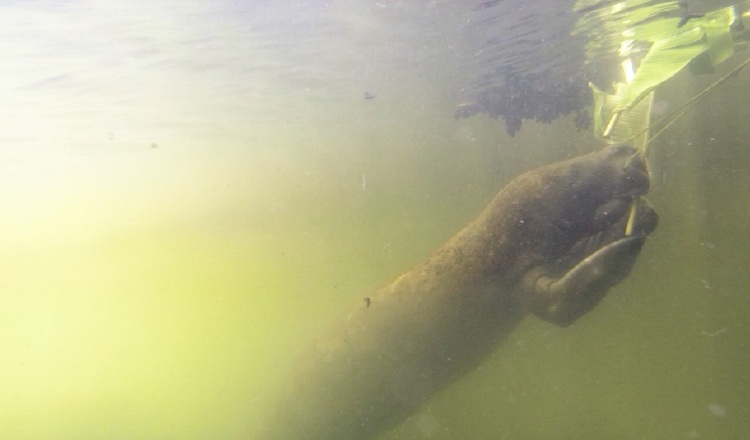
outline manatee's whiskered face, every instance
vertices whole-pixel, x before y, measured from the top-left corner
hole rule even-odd
[[[560,211],[550,215],[559,231],[560,242],[557,251],[565,253],[571,244],[585,237],[597,234],[607,229],[628,212],[630,204],[634,197],[645,194],[649,188],[649,173],[645,162],[632,147],[621,143],[573,162],[569,167],[561,169],[564,174],[560,181],[560,190],[559,202],[549,206]]]
[[[530,270],[539,266],[551,266],[570,252],[576,243],[605,231],[627,214],[631,201],[649,190],[649,174],[645,163],[634,148],[621,143],[581,157],[539,168],[523,174],[512,181],[503,188],[469,229],[469,234],[473,234],[485,246],[481,251],[475,250],[469,254],[481,254],[489,257],[476,263],[487,268],[488,273],[501,274],[512,280],[519,280]]]
[[[645,161],[632,147],[622,144],[604,150],[601,159],[592,154],[594,165],[588,179],[582,179],[581,188],[571,192],[571,197],[576,198],[578,202],[565,205],[561,213],[562,227],[568,233],[565,239],[571,241],[561,249],[562,255],[553,262],[549,260],[547,262],[559,267],[562,260],[581,259],[597,249],[626,236],[627,222],[633,208],[629,235],[647,235],[656,227],[656,214],[647,202],[639,201],[638,197],[643,195],[649,190],[649,174]],[[648,211],[654,215],[645,215]],[[588,196],[590,203],[585,200]]]
[[[633,148],[625,144],[620,144],[609,148],[613,157],[612,164],[613,172],[620,173],[621,178],[615,191],[612,197],[618,197],[638,195],[644,195],[648,190],[650,185],[649,180],[649,172],[645,161],[641,155]]]
[[[638,197],[649,190],[649,176],[645,162],[631,146],[616,145],[591,155],[576,159],[559,168],[558,188],[549,185],[545,198],[548,203],[546,214],[553,223],[552,233],[543,236],[545,241],[538,241],[543,259],[533,264],[523,277],[522,287],[532,299],[532,309],[538,316],[561,325],[567,325],[587,312],[602,299],[608,289],[621,281],[629,272],[646,238],[656,227],[659,217],[647,201]]]

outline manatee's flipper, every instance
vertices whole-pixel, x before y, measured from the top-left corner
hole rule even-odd
[[[525,291],[531,292],[534,299],[532,311],[541,318],[561,326],[568,326],[599,303],[609,289],[623,280],[631,270],[648,234],[654,230],[658,221],[658,215],[645,199],[639,199],[636,206],[636,215],[631,236],[625,233],[628,215],[622,214],[619,220],[604,231],[576,243],[566,255],[550,266],[540,266],[531,270],[525,275],[523,283]]]

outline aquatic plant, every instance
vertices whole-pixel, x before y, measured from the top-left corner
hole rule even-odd
[[[715,66],[732,56],[734,52],[733,27],[740,27],[742,18],[737,6],[723,8],[704,14],[696,14],[653,20],[642,26],[636,26],[626,32],[622,32],[623,38],[619,45],[623,47],[633,46],[637,42],[651,44],[636,70],[630,57],[623,62],[624,80],[613,85],[614,93],[607,93],[590,83],[594,96],[594,127],[596,135],[610,143],[628,141],[633,141],[644,150],[648,144],[649,118],[653,94],[657,87],[687,67],[696,73],[711,72]]]

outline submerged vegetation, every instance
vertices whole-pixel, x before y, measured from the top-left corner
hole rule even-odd
[[[654,91],[663,83],[687,68],[695,74],[712,73],[717,65],[732,57],[738,47],[746,43],[749,32],[745,31],[743,20],[750,16],[750,0],[731,5],[731,0],[710,3],[667,0],[577,0],[571,10],[561,4],[546,6],[548,10],[558,7],[555,13],[566,16],[556,30],[543,34],[534,33],[514,41],[525,51],[532,41],[542,45],[550,35],[567,35],[571,43],[563,47],[560,57],[566,60],[528,66],[515,57],[492,56],[484,68],[487,73],[480,79],[477,90],[457,106],[454,117],[464,118],[480,113],[504,120],[507,132],[513,137],[521,128],[523,119],[549,123],[562,116],[575,113],[574,122],[579,129],[588,129],[589,118],[585,110],[594,101],[592,116],[596,136],[609,143],[633,141],[642,146],[648,144],[647,129]],[[477,53],[492,52],[502,39],[489,38]],[[499,4],[493,3],[487,8],[498,6],[497,14],[503,11]],[[501,23],[495,19],[487,20],[493,23]]]
[[[621,32],[618,53],[622,60],[623,80],[615,82],[612,93],[608,93],[591,84],[594,95],[594,127],[596,136],[611,143],[627,141],[634,141],[643,149],[647,147],[651,104],[654,92],[659,86],[687,67],[695,73],[713,72],[715,66],[731,57],[734,52],[733,32],[744,38],[741,8],[736,5],[701,14],[685,12],[682,17],[669,17],[651,21],[641,25],[636,25]],[[661,8],[664,4],[631,9],[632,22],[638,23],[637,19],[644,9]],[[639,47],[647,47],[645,55],[641,55]]]
[[[511,69],[503,75],[503,85],[491,87],[475,97],[472,102],[460,104],[453,115],[458,119],[466,118],[477,113],[484,113],[496,119],[500,118],[504,120],[507,132],[513,137],[521,128],[523,120],[534,120],[545,123],[550,123],[556,119],[586,106],[590,101],[590,94],[583,76],[579,75],[550,79],[541,74],[524,74]],[[589,120],[579,115],[576,124],[579,128],[586,128]]]

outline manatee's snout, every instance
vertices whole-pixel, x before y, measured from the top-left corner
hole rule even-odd
[[[619,177],[617,185],[613,194],[613,198],[643,195],[648,192],[650,184],[649,172],[647,164],[644,158],[639,150],[627,144],[619,144],[612,147],[614,161],[613,162],[614,171]]]
[[[568,325],[593,308],[605,295],[609,289],[623,280],[629,273],[648,235],[654,231],[658,222],[658,215],[645,198],[640,197],[649,191],[649,171],[646,162],[638,150],[626,144],[611,146],[591,156],[594,171],[591,175],[593,180],[591,194],[600,196],[577,224],[586,226],[572,229],[579,233],[575,241],[567,245],[559,255],[529,270],[523,277],[522,286],[532,300],[531,310],[539,317],[563,326]]]
[[[622,220],[628,213],[635,198],[644,195],[648,192],[650,184],[649,171],[646,162],[637,149],[625,144],[612,145],[604,150],[605,155],[599,169],[604,173],[599,175],[598,180],[600,186],[608,186],[608,190],[602,192],[603,196],[593,208],[589,218],[590,224],[583,235],[592,235],[608,229],[615,223]]]

